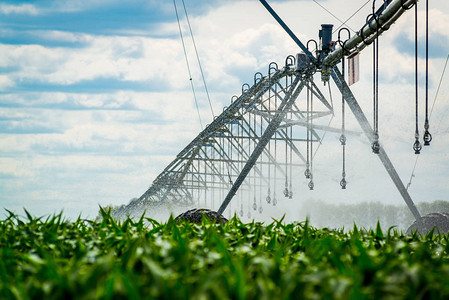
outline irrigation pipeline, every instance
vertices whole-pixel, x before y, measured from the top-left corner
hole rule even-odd
[[[377,18],[372,18],[351,38],[345,43],[345,51],[349,51],[351,54],[360,51],[370,44],[380,35],[385,31],[389,29],[392,24],[406,11],[406,7],[410,7],[416,4],[418,0],[394,0],[380,13],[376,11]],[[338,47],[321,62],[323,66],[331,67],[339,62],[344,52],[342,47]]]
[[[279,69],[270,64],[267,77],[257,72],[254,78],[254,85],[243,84],[241,97],[233,96],[230,104],[185,147],[154,181],[147,191],[138,199],[129,204],[128,207],[138,209],[148,205],[157,206],[167,201],[175,205],[191,205],[194,198],[200,198],[200,193],[204,192],[204,201],[207,202],[207,192],[213,204],[214,190],[219,189],[222,196],[225,189],[228,193],[218,210],[221,214],[242,185],[241,193],[250,191],[246,184],[252,179],[254,185],[253,189],[257,193],[256,184],[259,188],[259,197],[265,197],[270,204],[270,196],[275,201],[276,175],[272,179],[270,172],[272,168],[280,172],[285,180],[285,189],[291,194],[291,187],[287,187],[288,179],[292,179],[292,175],[288,178],[288,146],[290,146],[290,158],[293,150],[303,164],[307,162],[293,142],[304,142],[291,131],[293,125],[306,126],[310,139],[310,152],[309,156],[311,169],[313,131],[322,127],[333,129],[317,124],[312,124],[312,119],[333,114],[333,105],[329,104],[312,81],[311,94],[318,97],[317,105],[324,104],[323,111],[312,112],[313,108],[307,109],[307,119],[297,107],[292,116],[291,110],[296,98],[312,76],[316,68],[327,69],[340,91],[345,94],[344,98],[359,122],[361,127],[371,142],[373,138],[370,125],[336,67],[342,56],[358,52],[372,42],[396,20],[400,17],[407,8],[416,4],[417,0],[386,0],[371,19],[355,34],[341,45],[326,56],[314,57],[273,11],[274,17],[306,54],[310,62],[305,66],[286,63],[284,68]],[[385,167],[416,219],[420,220],[420,215],[384,150],[381,148],[380,158]],[[285,166],[277,161],[276,154],[270,151],[271,140],[275,145],[278,140],[286,143]],[[260,136],[256,134],[257,123],[255,119],[260,116]],[[283,84],[283,79],[290,76],[295,76],[290,85],[288,80]],[[265,165],[268,178],[261,170]],[[244,204],[241,200],[236,209]],[[265,0],[260,0],[269,9]],[[261,182],[254,184],[257,177]],[[344,134],[351,133],[344,128]],[[290,120],[286,117],[290,110]],[[268,186],[268,195],[264,192]],[[281,101],[277,106],[278,96]],[[249,174],[249,181],[244,181]],[[262,208],[261,199],[258,207]],[[252,178],[249,172],[253,171]]]

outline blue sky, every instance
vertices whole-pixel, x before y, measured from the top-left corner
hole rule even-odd
[[[142,194],[154,179],[185,145],[201,131],[190,87],[172,1],[142,0],[126,1],[80,0],[48,1],[1,1],[0,9],[0,206],[18,212],[24,207],[37,216],[62,211],[69,217],[97,215],[98,205],[121,205]],[[270,61],[282,63],[287,55],[298,52],[297,47],[275,22],[258,1],[185,1],[215,112],[220,112],[234,94],[239,94],[242,84],[251,81],[255,72],[265,73]],[[408,181],[415,158],[411,150],[413,138],[413,36],[413,13],[409,10],[381,39],[381,93],[384,104],[381,108],[381,136],[403,180]],[[431,125],[435,143],[420,158],[410,192],[416,201],[449,200],[449,164],[448,77],[447,73],[437,100]],[[352,182],[354,188],[345,195],[337,190],[330,196],[325,191],[333,179],[329,172],[336,160],[333,146],[323,143],[321,158],[323,190],[304,195],[304,202],[313,199],[334,200],[360,197],[366,200],[381,201],[386,193],[396,193],[380,164],[370,154],[366,142],[361,139],[353,142]],[[303,41],[316,38],[321,23],[340,25],[338,21],[314,2],[304,1],[269,1],[277,12]],[[430,99],[433,100],[449,48],[449,5],[443,1],[431,1]],[[196,86],[203,125],[212,119],[186,25],[181,2],[177,1],[194,81]],[[361,81],[354,86],[354,92],[369,115],[371,107],[366,91],[371,89],[371,51],[367,48],[361,57]],[[345,20],[367,1],[344,1],[318,1],[340,19]],[[359,30],[371,8],[369,3],[347,23],[351,28]],[[371,195],[367,197],[363,192],[367,185],[374,182]],[[423,52],[420,44],[420,67],[423,71]],[[350,118],[348,125],[357,130],[357,124]],[[424,31],[422,22],[419,30],[422,44]],[[424,2],[419,5],[420,16],[424,8]],[[401,203],[401,199],[395,195],[394,203]],[[420,82],[422,88],[424,76],[421,71]],[[358,161],[367,161],[363,167]]]

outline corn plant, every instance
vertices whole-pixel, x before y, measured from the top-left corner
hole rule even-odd
[[[101,210],[101,217],[97,220],[78,219],[74,221],[65,220],[61,214],[38,219],[25,211],[25,219],[11,212],[0,224],[0,299],[9,299],[202,299],[377,299],[381,298],[440,299],[449,297],[449,271],[448,238],[445,234],[407,235],[392,228],[384,231],[378,226],[371,231],[355,227],[350,231],[312,228],[307,222],[285,224],[282,219],[266,224],[258,222],[244,223],[235,216],[225,224],[216,224],[205,219],[202,224],[176,223],[172,217],[164,224],[149,218],[114,220],[107,211]]]

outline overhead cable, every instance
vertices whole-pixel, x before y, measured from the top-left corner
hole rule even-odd
[[[191,36],[195,51],[197,59],[201,74],[206,93],[211,111],[212,115],[212,117],[213,119],[215,115],[213,110],[209,94],[204,74],[200,60],[193,33],[191,27],[188,15],[184,1],[185,0],[182,0],[183,6]]]
[[[177,19],[178,25],[179,30],[181,38],[183,49],[186,63],[189,75],[189,78],[194,98],[200,124],[202,131],[203,127],[200,114],[198,103],[192,77],[189,63],[183,36],[181,27],[177,8],[175,0],[173,0],[173,2]]]
[[[351,31],[356,32],[345,23],[348,21],[343,22],[341,19],[340,19],[334,14],[330,11],[327,9],[322,5],[315,0],[312,1],[316,3],[316,4],[322,8],[332,16],[339,21],[342,25],[346,25],[349,29],[351,29]],[[368,0],[370,1],[372,0]]]
[[[351,19],[362,9],[369,3],[371,2],[371,0],[367,0],[364,4],[349,17],[336,28],[333,32],[333,33],[337,32],[343,25],[349,26],[345,23],[347,22]],[[353,31],[354,33],[354,30]]]

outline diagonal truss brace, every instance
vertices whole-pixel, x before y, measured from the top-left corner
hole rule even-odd
[[[331,76],[339,89],[344,95],[345,100],[366,136],[372,144],[374,140],[373,131],[367,119],[349,87],[346,83],[342,75],[336,66],[332,70]],[[402,196],[405,202],[417,221],[421,221],[421,216],[409,194],[394,167],[383,147],[381,145],[378,156],[395,185]]]
[[[365,134],[371,142],[374,140],[371,127],[363,112],[341,74],[336,66],[339,59],[343,56],[345,51],[350,52],[359,52],[374,40],[378,38],[381,33],[389,29],[392,24],[405,12],[406,8],[416,4],[418,0],[386,0],[381,7],[367,22],[355,36],[346,41],[343,48],[339,47],[327,55],[323,61],[317,61],[301,42],[266,2],[265,0],[259,0],[281,26],[304,52],[310,58],[311,62],[317,64],[317,68],[330,69],[332,77],[337,86],[344,95],[344,98],[360,125]],[[422,223],[420,214],[407,191],[388,156],[381,145],[379,153],[379,157],[381,161],[416,220]]]
[[[260,155],[282,121],[286,113],[291,107],[306,83],[305,79],[301,80],[301,76],[297,75],[295,79],[290,88],[284,100],[279,107],[276,112],[275,116],[270,124],[269,124],[259,142],[253,151],[250,157],[240,173],[232,187],[218,210],[218,214],[222,214],[251,170]]]

